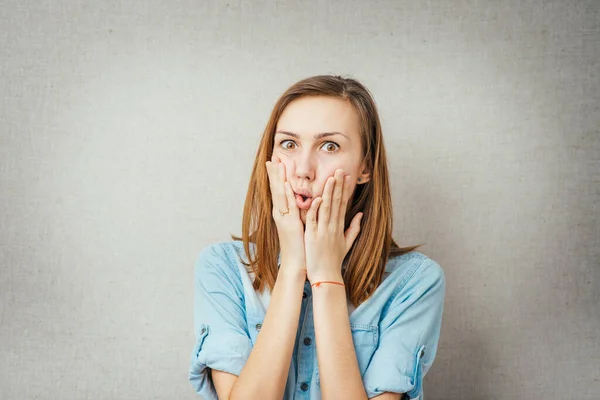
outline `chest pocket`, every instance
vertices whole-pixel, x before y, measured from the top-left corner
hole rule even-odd
[[[375,325],[350,323],[351,332],[361,378],[362,378],[377,347],[379,338],[378,331],[378,327]],[[316,382],[320,387],[320,380],[318,364],[315,369]]]

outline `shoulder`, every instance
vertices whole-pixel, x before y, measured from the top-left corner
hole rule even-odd
[[[220,241],[209,245],[203,248],[200,252],[196,260],[194,272],[196,277],[206,276],[208,274],[222,274],[227,276],[240,278],[240,272],[238,266],[240,259],[244,254],[243,243],[239,241]]]
[[[405,289],[409,289],[419,291],[437,287],[443,290],[445,289],[445,275],[443,270],[439,263],[425,255],[416,251],[412,251],[408,253],[390,258],[386,266],[385,279],[390,281],[388,284],[395,286],[394,295]]]

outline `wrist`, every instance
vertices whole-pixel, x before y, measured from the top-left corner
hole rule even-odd
[[[298,281],[305,282],[307,278],[306,270],[298,267],[284,266],[283,263],[278,272],[277,279],[283,279],[289,281]]]
[[[344,283],[341,271],[336,273],[332,272],[328,273],[321,273],[308,276],[308,279],[311,284],[311,285],[317,283],[317,282],[330,281],[342,283]]]

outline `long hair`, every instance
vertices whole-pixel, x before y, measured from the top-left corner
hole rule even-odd
[[[255,290],[261,291],[267,286],[272,291],[278,272],[279,239],[272,213],[272,202],[265,162],[271,160],[277,123],[287,105],[295,99],[305,96],[327,96],[348,101],[358,113],[364,161],[367,169],[371,173],[370,180],[363,184],[357,185],[352,198],[348,203],[345,221],[345,230],[357,212],[364,212],[360,232],[344,259],[346,267],[342,272],[348,298],[356,306],[368,299],[384,279],[385,267],[389,258],[411,252],[423,244],[401,248],[392,239],[393,217],[388,168],[380,121],[375,102],[367,88],[354,79],[328,75],[321,75],[304,79],[294,84],[277,100],[266,126],[257,152],[249,183],[243,214],[241,237],[231,235],[234,240],[242,240],[248,262],[241,261],[255,273],[253,285]]]

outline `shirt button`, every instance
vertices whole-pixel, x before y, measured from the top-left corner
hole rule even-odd
[[[307,296],[307,293],[305,292],[304,291],[302,296],[304,300]]]
[[[425,352],[424,350],[421,350],[420,355],[421,358],[424,356]]]
[[[261,327],[262,329],[262,325],[261,323],[257,323],[255,327],[257,331],[260,331]]]
[[[308,389],[308,384],[305,382],[303,382],[300,386],[301,390],[303,391],[307,391]]]
[[[310,337],[308,337],[304,338],[304,341],[303,341],[306,346],[307,346],[311,345],[312,341]]]

